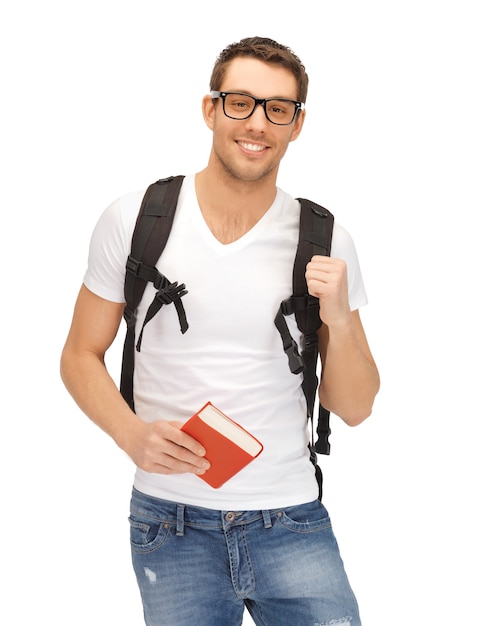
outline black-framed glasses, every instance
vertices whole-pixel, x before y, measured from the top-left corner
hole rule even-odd
[[[213,99],[221,98],[222,100],[224,114],[231,119],[242,120],[248,119],[254,112],[258,104],[262,105],[267,119],[272,123],[278,125],[288,125],[293,122],[298,111],[304,109],[304,103],[288,99],[277,98],[259,99],[247,94],[235,92],[231,92],[211,91],[210,94]]]

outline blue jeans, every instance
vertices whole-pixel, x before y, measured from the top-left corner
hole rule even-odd
[[[146,626],[241,626],[245,605],[257,626],[360,626],[358,607],[346,575],[327,511],[319,500],[307,504],[266,511],[218,511],[171,502],[148,496],[134,490],[131,499],[130,532],[133,564],[141,594]]]

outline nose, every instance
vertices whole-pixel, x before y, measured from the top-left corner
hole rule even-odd
[[[255,108],[251,116],[245,120],[247,128],[250,129],[262,132],[266,129],[268,122],[265,112],[264,108],[264,104],[258,103]]]

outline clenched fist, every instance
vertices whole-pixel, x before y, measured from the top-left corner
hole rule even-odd
[[[347,269],[346,262],[340,259],[317,255],[312,257],[306,268],[306,279],[310,295],[319,299],[320,309],[320,316],[323,323],[330,327],[349,322],[351,313],[349,305],[348,292]]]

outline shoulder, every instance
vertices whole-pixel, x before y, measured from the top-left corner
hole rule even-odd
[[[338,258],[343,258],[345,259],[349,256],[356,256],[356,251],[353,239],[350,233],[335,219],[334,224],[332,241],[331,252],[331,256]]]
[[[368,301],[365,289],[362,275],[358,256],[354,242],[348,231],[338,223],[334,222],[334,228],[331,249],[331,257],[342,259],[346,262],[347,268],[350,306],[352,310],[358,309],[367,304]]]
[[[144,192],[139,191],[129,193],[116,199],[106,207],[100,216],[92,232],[89,248],[88,261],[88,266],[84,276],[84,282],[88,289],[100,297],[113,302],[123,302],[124,298],[123,289],[126,259],[129,254],[133,229]]]
[[[331,250],[331,256],[337,258],[341,258],[349,262],[353,262],[356,257],[356,251],[353,239],[348,230],[339,223],[339,216],[331,210],[326,207],[327,210],[333,215],[334,219]],[[279,190],[283,197],[283,202],[287,213],[300,214],[300,207],[299,200],[293,197],[287,193]],[[319,204],[315,201],[312,202]]]
[[[101,215],[98,221],[97,228],[105,226],[133,230],[134,225],[144,196],[145,190],[136,190],[128,193],[116,199],[108,205]]]
[[[138,190],[126,194],[117,198],[106,207],[99,217],[94,228],[91,239],[91,246],[101,247],[108,246],[112,246],[121,247],[124,252],[129,249],[135,224],[144,194],[144,190]]]

